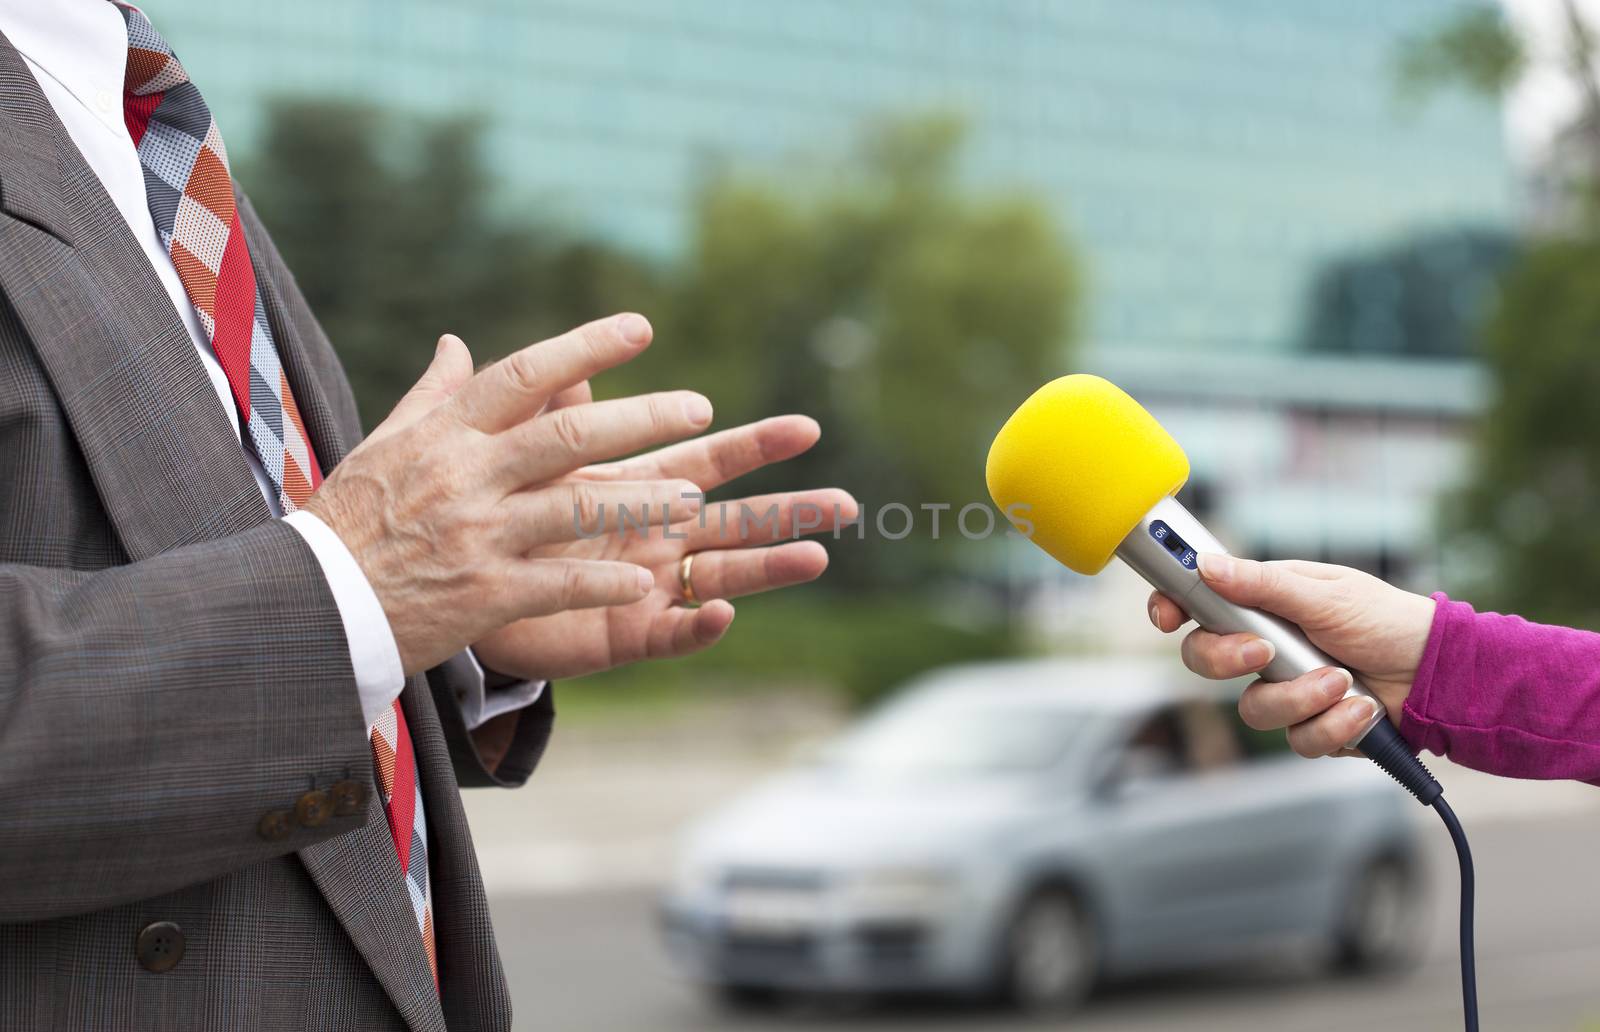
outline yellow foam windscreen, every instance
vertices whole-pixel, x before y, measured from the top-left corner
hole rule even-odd
[[[1127,393],[1100,377],[1077,373],[1057,379],[1040,388],[1018,408],[997,434],[987,458],[986,479],[991,497],[1012,522],[1038,546],[1076,572],[1092,575],[1103,569],[1122,540],[1157,502],[1179,490],[1189,475],[1189,462],[1179,445],[1155,419]]]

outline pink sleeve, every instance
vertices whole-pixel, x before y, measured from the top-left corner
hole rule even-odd
[[[1515,616],[1475,612],[1469,604],[1452,601],[1439,592],[1433,625],[1412,689],[1404,705],[1400,731],[1413,747],[1443,755],[1462,765],[1508,777],[1600,781],[1600,634],[1532,623]]]

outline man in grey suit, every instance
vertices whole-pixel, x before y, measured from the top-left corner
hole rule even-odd
[[[751,501],[777,520],[711,520],[690,495],[809,448],[818,430],[804,417],[782,417],[690,440],[712,420],[708,401],[687,391],[593,403],[587,378],[637,355],[651,340],[642,317],[611,317],[521,351],[475,375],[464,343],[445,336],[425,377],[364,442],[340,364],[247,201],[231,181],[215,124],[174,57],[140,13],[96,0],[0,0],[0,582],[0,1030],[508,1029],[511,1012],[458,786],[520,786],[543,752],[555,715],[550,680],[710,646],[729,628],[732,597],[815,579],[827,563],[817,543],[785,540],[791,528],[826,529],[856,513],[843,491],[790,492]],[[650,534],[581,534],[604,506],[650,503],[657,516]],[[225,341],[230,304],[242,305],[240,351]]]

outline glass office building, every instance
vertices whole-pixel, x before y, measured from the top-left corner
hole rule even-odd
[[[811,182],[867,119],[885,114],[956,110],[974,129],[964,174],[975,186],[1024,187],[1046,198],[1081,251],[1088,278],[1086,341],[1105,350],[1276,352],[1292,347],[1309,279],[1322,262],[1434,226],[1509,224],[1513,189],[1497,114],[1490,106],[1450,97],[1409,112],[1395,97],[1392,70],[1396,41],[1450,11],[1450,0],[1340,0],[806,0],[281,0],[268,6],[149,0],[147,8],[207,94],[236,152],[249,147],[264,98],[272,94],[357,96],[415,112],[478,112],[489,119],[491,157],[516,202],[573,228],[658,254],[670,254],[685,241],[687,211],[700,175],[718,163],[752,165]]]

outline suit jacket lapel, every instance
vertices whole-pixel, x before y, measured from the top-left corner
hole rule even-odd
[[[0,284],[32,341],[70,423],[124,550],[136,560],[193,542],[238,532],[271,516],[242,454],[229,414],[220,406],[186,329],[133,235],[68,136],[16,50],[0,35],[0,207],[8,217],[0,221]],[[32,285],[46,278],[70,284],[82,305],[69,310],[54,306]]]
[[[413,678],[402,696],[416,757],[429,830],[428,846],[435,904],[434,916],[443,1006],[450,1028],[509,1028],[511,1020],[504,975],[490,921],[489,909],[472,839],[439,713],[425,677]]]
[[[406,891],[380,797],[375,791],[370,798],[364,827],[301,851],[299,856],[335,914],[405,1020],[415,1032],[445,1032],[444,1015],[422,945],[410,897]]]

